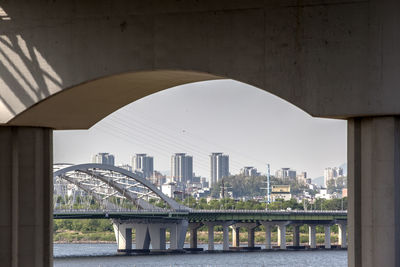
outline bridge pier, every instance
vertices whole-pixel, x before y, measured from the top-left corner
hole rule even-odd
[[[253,248],[255,245],[255,228],[260,225],[257,223],[236,223],[235,226],[239,228],[244,227],[247,229],[248,239],[248,246],[249,248]],[[239,244],[238,246],[240,246]]]
[[[296,225],[298,224],[294,225],[293,226],[293,246],[297,247],[300,246],[300,225]]]
[[[113,222],[113,226],[116,239],[118,248],[118,251],[127,251],[132,249],[132,229],[130,226],[129,228],[127,224],[117,222]]]
[[[52,250],[53,246],[52,214],[53,210],[52,203],[53,196],[52,161],[52,130],[47,128],[33,127],[0,126],[0,209],[1,213],[0,220],[0,261],[2,266],[21,266],[44,267],[53,266],[52,260],[53,256]]]
[[[240,247],[240,227],[235,225],[232,225],[232,247]]]
[[[346,224],[343,222],[338,224],[338,242],[341,248],[347,248],[346,231]]]
[[[280,248],[281,249],[286,249],[286,223],[281,223],[279,224],[278,225],[278,245]]]
[[[380,117],[373,117],[355,118],[348,120],[348,170],[349,205],[348,209],[349,241],[348,258],[349,266],[355,267],[384,266],[400,266],[400,116],[382,116]],[[346,247],[345,238],[346,228],[339,225],[341,233],[339,235],[343,247]],[[393,17],[398,15],[393,10],[393,6],[388,4],[386,10]],[[388,87],[396,88],[392,82]],[[387,19],[388,23],[396,20]]]
[[[272,229],[272,228],[274,224],[270,222],[261,221],[260,223],[264,226],[265,230],[265,243],[266,249],[272,249],[271,235]]]
[[[148,250],[150,247],[150,236],[148,228],[148,225],[143,223],[134,223],[135,233],[136,250],[137,249],[144,250]]]
[[[224,251],[228,251],[229,249],[229,224],[227,223],[225,223],[222,225],[223,229],[223,249]]]
[[[163,224],[148,224],[148,229],[150,237],[150,243],[153,250],[166,250],[166,226]]]
[[[207,225],[208,229],[208,249],[209,251],[213,251],[214,249],[214,229],[215,223],[206,222],[208,223],[204,223]]]
[[[331,247],[331,229],[330,225],[325,225],[324,227],[324,231],[325,235],[324,244],[326,249],[330,249]]]
[[[197,231],[202,225],[202,223],[191,223],[189,224],[190,238],[190,248],[195,249],[197,248]]]
[[[310,248],[316,248],[316,225],[309,225],[309,244]]]
[[[255,247],[255,229],[258,225],[259,224],[255,223],[247,226],[248,234],[248,247],[252,248]]]
[[[187,220],[181,220],[175,223],[173,223],[170,227],[170,249],[173,250],[183,250],[186,234],[189,224]]]

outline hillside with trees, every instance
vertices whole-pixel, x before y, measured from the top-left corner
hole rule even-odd
[[[267,180],[267,176],[256,176],[248,177],[241,175],[234,175],[225,178],[219,181],[216,185],[211,188],[211,197],[219,197],[223,183],[227,191],[232,192],[233,198],[252,197],[261,197],[266,195]],[[282,179],[279,179],[271,175],[270,180],[271,185],[275,185],[286,184],[291,186],[291,191],[292,195],[296,195],[301,193],[305,190],[309,189],[306,185],[299,183],[295,180],[282,181]]]

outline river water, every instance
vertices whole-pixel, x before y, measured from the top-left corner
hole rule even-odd
[[[116,244],[54,244],[54,266],[65,267],[72,267],[76,266],[83,267],[97,267],[116,266],[120,267],[145,266],[155,266],[159,267],[164,266],[225,266],[229,267],[250,266],[262,266],[319,267],[343,267],[347,266],[347,251],[339,250],[323,251],[325,250],[303,251],[239,252],[231,253],[213,253],[191,254],[150,255],[140,256],[121,256],[116,253],[117,248]],[[215,249],[221,249],[221,245],[216,244]],[[199,245],[199,247],[206,248],[206,245]]]

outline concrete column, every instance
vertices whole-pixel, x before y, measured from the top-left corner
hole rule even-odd
[[[165,250],[166,248],[166,228],[164,225],[160,224],[149,224],[148,226],[150,238],[150,242],[153,250]]]
[[[113,225],[114,231],[116,238],[118,249],[119,250],[131,250],[132,248],[132,228],[127,227],[127,225],[116,222],[114,222]]]
[[[214,249],[214,224],[208,224],[208,250],[209,250],[213,251]]]
[[[278,246],[280,246],[280,249],[286,249],[286,226],[285,224],[282,224],[278,225]]]
[[[339,245],[343,248],[347,248],[346,235],[346,224],[338,224],[338,241]]]
[[[232,247],[240,247],[240,227],[232,226]]]
[[[325,238],[325,243],[324,241],[325,247],[326,249],[330,249],[331,247],[331,232],[330,225],[326,225],[324,226]]]
[[[309,225],[309,244],[310,248],[316,248],[316,225]]]
[[[52,260],[53,254],[52,218],[53,212],[52,200],[53,196],[52,155],[52,129],[36,127],[20,127],[0,126],[0,254],[0,261],[2,266],[31,266],[35,267],[44,266],[53,266]]]
[[[197,228],[192,228],[194,229],[190,229],[190,248],[197,248]]]
[[[150,245],[150,236],[147,224],[134,224],[135,231],[135,235],[136,249],[149,249]]]
[[[299,231],[300,226],[298,225],[293,225],[293,246],[297,246],[296,247],[300,246],[300,229]]]
[[[265,228],[265,238],[266,242],[265,240],[266,249],[272,249],[271,235],[271,231],[272,225],[270,224],[263,224]]]
[[[184,246],[184,243],[188,226],[188,221],[184,220],[181,220],[180,222],[173,224],[170,228],[170,249],[175,250],[182,250]]]
[[[190,248],[197,248],[197,232],[198,228],[202,226],[202,223],[190,223],[188,229],[189,227],[190,235]]]
[[[400,266],[400,129],[400,116],[382,116],[378,117],[355,118],[348,121],[348,193],[349,199],[348,214],[349,236],[348,263],[350,267],[389,266]],[[342,228],[342,240],[344,245],[344,234]]]
[[[255,231],[254,229],[256,228],[248,227],[248,247],[254,247],[255,245]]]
[[[229,225],[224,224],[223,227],[223,249],[224,251],[228,251],[229,249]]]

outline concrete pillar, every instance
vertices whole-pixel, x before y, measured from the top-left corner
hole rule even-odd
[[[331,247],[331,232],[330,225],[326,225],[324,226],[325,238],[325,243],[324,241],[325,247],[326,249],[330,249]]]
[[[135,231],[135,235],[136,249],[149,249],[150,245],[150,236],[147,224],[134,224]]]
[[[208,224],[208,250],[214,250],[214,224]]]
[[[338,241],[339,245],[343,248],[347,248],[346,233],[346,224],[342,223],[344,224],[338,224]]]
[[[114,221],[113,226],[115,235],[118,248],[118,250],[131,250],[132,248],[132,228],[128,227],[127,226],[126,224],[122,224]]]
[[[253,229],[256,229],[252,227],[248,227],[248,247],[254,247],[255,245],[255,230]]]
[[[240,247],[240,227],[234,226],[232,226],[232,247]]]
[[[2,266],[53,266],[52,259],[53,255],[52,216],[53,211],[52,200],[53,196],[52,155],[52,129],[36,127],[20,127],[0,126],[0,254],[0,261]]]
[[[229,249],[229,225],[225,224],[221,227],[223,227],[223,249],[224,251],[228,251]]]
[[[300,246],[300,229],[299,231],[300,226],[298,225],[293,225],[293,246],[297,246],[296,247]]]
[[[270,224],[263,224],[265,228],[265,238],[266,242],[265,240],[266,249],[272,249],[271,235],[271,231],[272,225]]]
[[[310,248],[316,248],[316,225],[309,225],[309,244]]]
[[[197,248],[197,228],[193,228],[191,229],[190,230],[190,248]]]
[[[400,266],[400,128],[400,116],[382,116],[378,117],[353,118],[348,121],[348,194],[349,198],[348,213],[349,237],[348,260],[350,267],[389,266]],[[343,244],[345,239],[342,228],[342,238]]]
[[[184,243],[188,226],[188,221],[184,220],[182,220],[170,226],[170,249],[175,250],[182,250],[184,246]]]
[[[202,226],[202,223],[190,223],[188,227],[190,232],[190,248],[197,248],[197,232],[198,228]]]
[[[286,224],[281,224],[279,225],[278,226],[278,246],[280,246],[280,249],[286,249]]]
[[[166,228],[164,225],[160,224],[149,224],[148,226],[150,238],[150,241],[152,249],[157,250],[165,250],[166,248]]]

